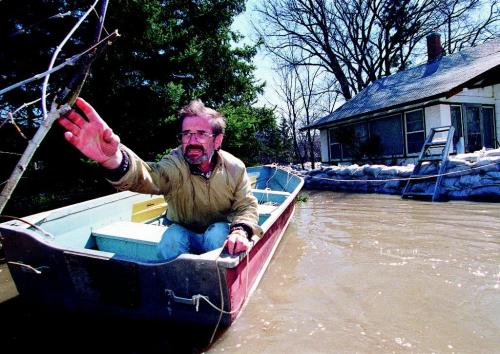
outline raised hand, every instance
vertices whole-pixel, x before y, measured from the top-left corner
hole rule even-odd
[[[122,160],[122,155],[119,149],[120,139],[109,127],[106,123],[98,114],[91,105],[81,98],[77,98],[76,103],[77,107],[83,112],[87,119],[84,119],[76,110],[72,110],[63,116],[58,120],[59,124],[67,130],[64,135],[67,141],[74,146],[89,158],[99,163],[104,167],[110,169],[118,168]]]

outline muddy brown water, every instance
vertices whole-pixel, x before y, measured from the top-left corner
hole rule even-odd
[[[56,314],[56,327],[44,326],[52,315],[39,310],[27,309],[18,297],[5,267],[0,271],[0,316],[11,325],[2,331],[2,343],[22,347],[37,339],[37,348],[63,349],[74,343],[81,348],[92,348],[99,341],[101,348],[123,352],[155,352],[272,353],[500,353],[500,204],[463,202],[434,203],[404,200],[397,196],[316,192],[306,192],[309,201],[299,204],[293,219],[263,279],[236,323],[224,332],[207,351],[204,345],[211,331],[174,326],[74,317],[64,314]],[[62,329],[66,339],[55,338]]]

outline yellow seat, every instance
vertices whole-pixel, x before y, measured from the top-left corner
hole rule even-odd
[[[163,214],[167,208],[167,204],[163,197],[157,197],[151,199],[133,204],[132,211],[131,222],[145,222],[153,220]]]

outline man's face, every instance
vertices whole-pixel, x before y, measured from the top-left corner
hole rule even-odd
[[[186,116],[182,123],[182,133],[185,135],[182,139],[182,149],[185,159],[191,164],[205,164],[210,162],[215,150],[219,149],[222,143],[223,135],[213,136],[210,120],[209,116]]]

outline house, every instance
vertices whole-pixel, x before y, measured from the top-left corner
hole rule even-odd
[[[500,128],[500,38],[490,41],[479,46],[444,56],[438,33],[427,36],[428,59],[426,63],[375,81],[328,116],[319,119],[314,123],[301,129],[319,129],[321,144],[321,159],[323,163],[348,163],[354,160],[367,159],[372,155],[377,155],[380,161],[403,164],[413,162],[417,159],[426,136],[432,127],[452,125],[455,129],[453,153],[473,152],[482,148],[499,148]]]

